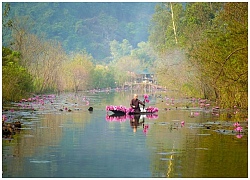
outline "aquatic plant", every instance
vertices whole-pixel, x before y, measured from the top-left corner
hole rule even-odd
[[[149,103],[149,98],[148,100],[149,96],[150,95],[144,94],[144,95],[144,102]]]
[[[150,107],[146,108],[146,112],[150,112],[153,113],[158,112],[158,108],[157,107],[153,107],[149,106]]]

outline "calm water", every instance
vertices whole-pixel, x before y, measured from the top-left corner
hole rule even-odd
[[[150,95],[150,106],[159,107],[158,117],[151,117],[141,116],[137,128],[129,117],[109,118],[105,109],[106,105],[120,105],[129,106],[129,101],[133,96],[130,92],[124,93],[112,93],[80,94],[76,96],[69,94],[60,96],[52,103],[47,103],[44,108],[34,113],[25,112],[20,120],[23,124],[21,131],[9,139],[2,139],[2,177],[75,177],[79,178],[88,177],[170,177],[175,178],[184,177],[248,177],[248,138],[246,117],[239,112],[229,119],[222,112],[220,116],[212,116],[210,110],[203,111],[194,105],[188,109],[181,104],[181,100],[175,99],[174,105],[167,105],[165,98]],[[233,123],[239,121],[243,127],[242,137],[233,131]],[[71,108],[73,112],[58,111],[63,107]],[[87,110],[90,105],[94,107],[93,114]],[[89,102],[89,106],[83,99],[85,95]],[[191,112],[195,113],[195,117],[190,117]],[[181,126],[181,121],[185,121],[185,125]],[[166,106],[172,110],[165,110]],[[139,94],[139,100],[143,95]]]

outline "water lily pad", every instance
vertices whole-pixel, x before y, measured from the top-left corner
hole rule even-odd
[[[48,161],[44,160],[44,161],[33,160],[29,162],[34,163],[50,163],[52,161]]]
[[[197,134],[195,135],[204,136],[208,136],[212,134]]]
[[[173,160],[175,159],[169,158],[160,158],[160,160],[164,161],[168,161]]]
[[[207,148],[194,148],[197,150],[210,150]]]

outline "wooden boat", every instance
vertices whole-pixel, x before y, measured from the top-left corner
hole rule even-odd
[[[140,115],[153,114],[157,112],[150,112],[142,111],[140,112],[129,112],[128,115],[135,115],[136,114]],[[109,110],[112,112],[116,115],[119,116],[126,115],[126,113],[122,111],[113,110]]]
[[[126,115],[126,113],[122,111],[113,110],[109,110],[115,114],[115,115],[120,116]]]

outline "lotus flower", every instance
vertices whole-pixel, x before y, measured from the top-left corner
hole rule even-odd
[[[126,113],[130,110],[124,106],[120,105],[121,106],[108,105],[110,106],[106,106],[106,111],[120,111]]]
[[[234,127],[236,127],[240,126],[239,122],[235,122],[237,123],[234,123]]]
[[[144,94],[144,102],[149,103],[149,98],[148,100],[149,96],[146,94]]]
[[[194,115],[197,116],[199,115],[199,112],[194,112]]]
[[[234,129],[234,130],[238,132],[242,132],[242,128],[243,127],[239,126]]]
[[[134,109],[130,107],[129,109],[128,107],[127,114],[129,113],[133,113],[134,111]]]
[[[154,107],[150,107],[150,105],[147,109],[146,107],[146,112],[150,112],[155,113],[153,112],[158,112],[158,108]]]

